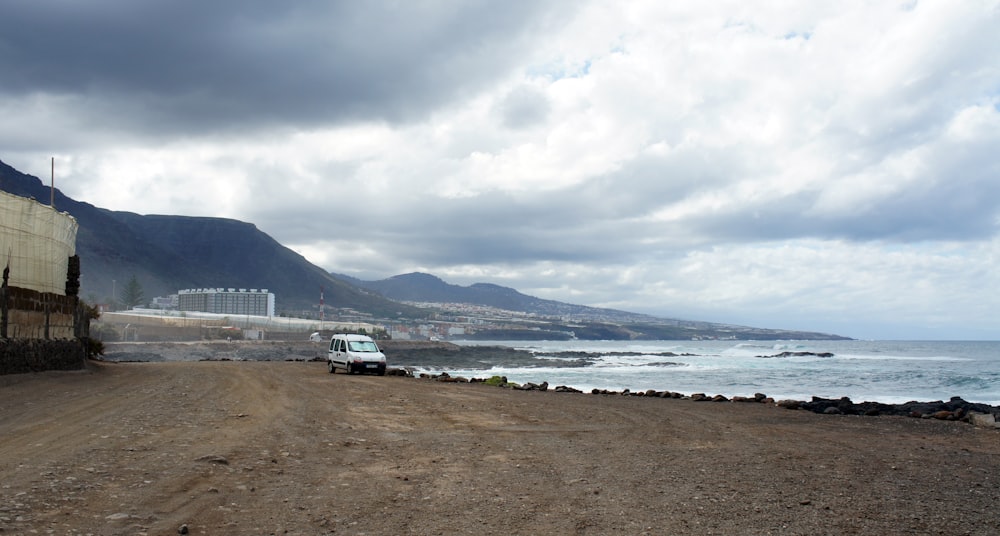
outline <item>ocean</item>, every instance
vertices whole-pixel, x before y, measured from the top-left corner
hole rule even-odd
[[[565,385],[587,392],[596,389],[642,391],[650,389],[688,394],[703,393],[708,395],[751,396],[759,392],[777,399],[809,400],[813,396],[828,398],[850,397],[854,402],[869,401],[896,404],[912,401],[946,400],[956,395],[970,402],[1000,405],[1000,342],[992,341],[544,341],[454,341],[461,345],[479,345],[506,346],[533,352],[538,361],[536,366],[514,368],[464,369],[447,370],[448,374],[479,378],[501,375],[516,383],[549,383],[550,387]],[[587,366],[554,367],[555,352],[582,351],[604,354]],[[830,357],[811,355],[774,357],[784,352],[820,354],[831,353]],[[664,352],[685,354],[667,357],[655,354]],[[609,355],[626,351],[630,355]]]

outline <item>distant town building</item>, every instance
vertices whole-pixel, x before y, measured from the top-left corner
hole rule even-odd
[[[152,298],[151,307],[155,309],[177,309],[178,305],[178,294],[173,294],[165,297],[159,296]]]
[[[193,311],[220,314],[264,316],[274,317],[275,301],[274,294],[265,289],[205,288],[179,290],[178,295],[178,311]]]

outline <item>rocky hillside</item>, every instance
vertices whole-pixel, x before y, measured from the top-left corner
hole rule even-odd
[[[298,254],[280,244],[252,224],[224,218],[145,215],[103,209],[68,197],[56,188],[54,200],[57,210],[67,212],[78,220],[77,252],[82,264],[81,297],[93,303],[109,303],[134,274],[140,283],[146,299],[176,293],[179,289],[209,287],[242,288],[265,288],[276,294],[276,311],[297,314],[316,311],[320,290],[324,289],[325,302],[332,307],[346,307],[378,316],[397,312],[416,317],[424,316],[425,311],[400,305],[377,294],[336,279]],[[36,177],[24,174],[0,161],[0,190],[46,202],[50,199],[50,188]]]

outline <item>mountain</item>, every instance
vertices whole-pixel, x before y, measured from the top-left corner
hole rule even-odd
[[[297,314],[316,312],[321,288],[329,308],[347,308],[381,317],[402,315],[417,317],[427,316],[425,311],[396,303],[377,294],[332,277],[323,269],[310,263],[302,256],[283,246],[251,224],[225,218],[145,215],[103,209],[69,198],[56,188],[54,195],[55,208],[71,215],[78,221],[77,252],[81,259],[81,297],[90,302],[108,303],[134,274],[141,285],[146,298],[169,295],[186,288],[266,288],[275,294],[276,311]],[[0,161],[0,189],[13,194],[36,199],[47,204],[52,191],[40,179],[20,172]]]
[[[78,221],[77,252],[81,260],[81,296],[90,303],[108,303],[134,275],[148,298],[173,294],[184,288],[266,288],[275,294],[277,313],[308,317],[316,315],[321,287],[329,309],[347,309],[379,319],[424,319],[434,314],[442,322],[468,315],[441,306],[434,310],[407,305],[400,302],[429,302],[443,304],[469,304],[522,313],[525,317],[494,322],[491,327],[477,326],[476,336],[489,339],[577,338],[584,339],[684,339],[693,337],[751,339],[828,339],[841,337],[827,334],[756,328],[663,318],[621,311],[575,305],[533,297],[499,285],[478,283],[465,287],[449,284],[432,275],[420,273],[403,274],[380,281],[367,281],[329,273],[279,243],[249,223],[224,218],[147,215],[107,210],[69,198],[56,189],[54,193],[55,208],[70,213]],[[53,192],[39,178],[24,174],[0,161],[0,190],[48,202]]]
[[[843,339],[844,337],[822,333],[748,327],[697,321],[664,318],[617,310],[576,305],[525,295],[514,289],[492,284],[478,283],[467,286],[449,284],[435,276],[423,273],[409,273],[377,281],[366,281],[339,274],[332,275],[347,282],[379,293],[389,299],[407,302],[435,303],[447,315],[449,309],[456,309],[453,303],[488,307],[526,314],[532,317],[520,328],[507,327],[499,330],[479,330],[479,337],[493,340],[577,337],[583,339],[651,339],[674,340],[696,337],[717,339],[732,338],[746,340],[779,339]]]
[[[366,281],[339,274],[331,275],[354,285],[374,291],[389,299],[407,302],[450,303],[472,304],[546,316],[565,316],[580,319],[607,319],[612,318],[618,321],[632,321],[655,318],[650,316],[609,309],[590,307],[543,299],[524,294],[512,288],[486,283],[475,283],[469,286],[461,286],[447,283],[436,276],[424,273],[410,273],[375,281]]]

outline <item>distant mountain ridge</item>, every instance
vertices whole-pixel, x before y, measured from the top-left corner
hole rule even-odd
[[[333,276],[378,293],[389,299],[417,303],[437,303],[447,312],[447,304],[461,304],[491,307],[508,311],[537,315],[538,320],[519,328],[480,330],[474,338],[501,339],[554,339],[571,337],[612,340],[645,339],[733,338],[742,340],[781,339],[841,339],[845,337],[823,333],[761,328],[666,318],[611,309],[589,307],[542,299],[524,294],[514,289],[493,284],[477,283],[467,286],[450,284],[433,275],[419,272],[399,275],[376,281],[366,281],[339,274]]]
[[[666,318],[619,310],[585,306],[538,298],[524,294],[514,289],[488,283],[475,283],[466,287],[450,284],[433,275],[416,272],[375,281],[366,281],[339,274],[332,275],[356,285],[379,293],[389,299],[407,302],[477,305],[559,319],[548,326],[548,329],[595,334],[587,338],[621,339],[626,338],[650,338],[671,339],[704,336],[718,338],[733,336],[746,339],[840,339],[844,337],[822,333],[748,327],[693,320]],[[588,330],[571,324],[575,323],[589,324]],[[522,331],[519,336],[530,335]],[[618,326],[611,329],[608,324]]]
[[[466,286],[450,284],[435,276],[426,273],[414,272],[376,281],[366,281],[336,273],[331,275],[357,286],[375,291],[389,299],[406,302],[459,303],[487,306],[505,310],[531,313],[546,316],[569,316],[593,319],[614,317],[621,321],[652,320],[657,317],[610,309],[597,308],[544,299],[524,294],[512,288],[488,283],[476,283]]]

